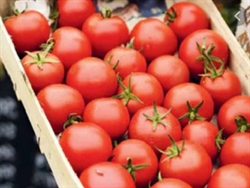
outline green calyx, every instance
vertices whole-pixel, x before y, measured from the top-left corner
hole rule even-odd
[[[134,49],[134,43],[135,37],[131,38],[131,39],[126,45],[124,44],[121,45],[121,47],[132,49]]]
[[[220,150],[221,152],[221,147],[225,142],[225,141],[222,137],[223,133],[223,129],[221,129],[216,136],[215,141],[216,146],[219,152]]]
[[[166,16],[167,14],[167,18],[168,17],[166,22],[164,23],[168,25],[169,23],[173,23],[175,19],[176,17],[177,19],[177,14],[174,8],[172,6],[171,8],[172,12],[170,14],[167,10],[165,13]]]
[[[112,60],[113,55],[111,54],[106,60],[105,62],[108,64],[110,64],[111,58]],[[112,67],[113,71],[114,70],[118,67],[119,63],[119,59]]]
[[[74,114],[76,113],[71,113],[73,114],[70,114],[66,122],[64,123],[63,128],[64,129],[65,129],[71,125],[74,124],[81,122],[82,122],[82,117],[78,115]]]
[[[105,10],[100,12],[101,16],[104,18],[111,18],[112,14],[112,13],[111,9],[107,8]]]
[[[244,116],[240,115],[236,117],[235,120],[234,120],[238,128],[237,128],[236,132],[247,132],[250,128],[250,124]]]

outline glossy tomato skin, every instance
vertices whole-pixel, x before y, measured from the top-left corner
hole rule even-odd
[[[237,187],[244,188],[249,188],[250,186],[250,178],[249,180],[250,174],[250,168],[244,165],[240,164],[230,164],[221,167],[214,172],[211,178],[208,183],[207,188],[233,188]]]
[[[90,41],[92,45],[93,49],[93,55],[99,57],[99,58],[103,58],[107,52],[116,47],[122,44],[126,44],[129,40],[129,31],[127,26],[124,20],[121,18],[117,16],[112,16],[109,18],[105,18],[100,14],[102,13],[95,13],[90,16],[85,22],[82,27],[82,31],[86,34]]]
[[[183,61],[178,58],[174,56],[168,55],[164,55],[158,57],[151,62],[148,67],[147,72],[148,73],[156,77],[161,84],[165,92],[166,92],[171,88],[176,85],[187,82],[189,82],[190,78],[190,75],[189,70],[187,66]]]
[[[45,114],[49,121],[55,133],[57,134],[63,131],[63,126],[64,124],[67,120],[70,114],[81,115],[82,115],[83,111],[85,107],[85,102],[83,98],[79,92],[73,88],[64,84],[53,84],[44,88],[38,92],[37,97],[38,100],[45,113]]]
[[[218,127],[221,129],[223,129],[223,132],[225,136],[229,136],[234,133],[237,129],[238,128],[235,122],[235,118],[240,115],[245,117],[248,123],[250,122],[250,97],[248,96],[242,95],[238,95],[240,96],[236,96],[230,99],[223,104],[218,113],[217,120]],[[250,130],[247,131],[250,132]]]
[[[144,56],[148,62],[150,62],[157,57],[163,55],[170,54],[168,55],[173,55],[177,50],[177,38],[173,31],[166,25],[161,21],[154,18],[147,18],[143,20],[138,22],[133,28],[130,34],[130,39],[134,38],[134,45],[136,50],[141,50],[142,55],[144,55]]]
[[[159,164],[159,169],[163,178],[176,178],[186,182],[187,183],[194,188],[203,188],[207,183],[211,175],[213,166],[212,167],[212,162],[210,157],[202,146],[194,142],[186,140],[185,143],[184,148],[180,153],[178,156],[175,156],[169,159],[166,159],[168,156],[164,154],[161,156]],[[177,143],[176,141],[177,146],[180,148],[182,144],[182,141],[178,141]]]
[[[107,161],[110,156],[112,152],[112,143],[111,139],[107,133],[101,128],[97,125],[92,123],[86,122],[81,122],[79,123],[73,124],[66,128],[63,132],[60,138],[59,142],[64,152],[65,156],[66,156],[75,172],[79,175],[81,174],[83,170],[96,163],[101,162]]]
[[[59,15],[58,20],[58,26],[60,27],[67,26],[71,26],[77,28],[81,30],[83,24],[87,18],[91,15],[96,12],[94,2],[91,0],[82,0],[74,1],[74,3],[73,4],[71,0],[58,0],[57,3],[58,11]]]
[[[18,15],[19,16],[13,16],[8,19],[4,22],[5,27],[11,38],[14,44],[16,50],[18,54],[22,56],[25,55],[25,51],[34,51],[39,50],[39,46],[43,43],[46,42],[49,37],[50,33],[50,27],[46,18],[40,12],[33,10],[28,10],[23,13]]]
[[[179,179],[171,178],[165,178],[161,180],[154,184],[151,188],[168,188],[166,187],[173,188],[193,188],[190,185],[183,181]]]
[[[53,49],[51,53],[55,55],[61,60],[64,65],[66,71],[75,63],[80,60],[86,57],[90,57],[92,54],[92,48],[89,40],[86,35],[79,30],[73,27],[67,26],[56,29],[53,33],[51,37],[53,38],[55,45],[54,43]]]
[[[163,106],[168,109],[172,108],[171,112],[175,117],[179,118],[183,115],[187,113],[188,111],[187,100],[190,104],[192,108],[193,108],[203,101],[203,104],[198,111],[198,113],[201,117],[206,118],[207,121],[210,121],[214,113],[214,103],[212,98],[210,94],[203,88],[199,85],[194,83],[184,83],[173,87],[169,90],[165,96]],[[187,125],[190,119],[187,118],[179,120],[181,124],[183,127]]]
[[[195,4],[191,2],[177,2],[171,7],[167,10],[167,12],[172,14],[173,13],[172,8],[175,10],[176,14],[177,14],[175,19],[167,25],[174,31],[180,42],[187,36],[195,31],[203,29],[208,29],[210,24],[210,20],[206,14],[200,7]],[[169,16],[166,14],[164,18],[165,23],[169,18]]]
[[[116,139],[124,135],[125,131],[126,132],[129,125],[130,120],[130,116],[127,108],[123,104],[120,100],[112,98],[98,98],[100,99],[95,99],[88,103],[85,108],[83,116],[84,121],[91,122],[96,124],[103,128],[111,137],[112,139]]]
[[[119,73],[119,76],[123,79],[131,73],[134,72],[146,72],[147,67],[147,63],[145,57],[138,51],[132,48],[128,48],[120,46],[118,46],[107,53],[104,58],[104,61],[108,61],[110,59],[109,63],[112,67],[116,65],[117,61],[118,62],[118,66],[115,69],[116,73]]]
[[[116,93],[117,87],[117,80],[115,72],[112,68],[112,67],[107,64],[102,60],[98,58],[93,57],[89,57],[81,60],[75,63],[69,70],[66,77],[66,83],[80,92],[86,101],[87,102],[97,98],[108,97],[110,97]]]
[[[224,165],[236,163],[238,164],[242,164],[248,166],[250,169],[250,133],[244,132],[240,132],[242,133],[235,133],[228,137],[222,147],[220,154],[220,163],[222,166]]]
[[[80,180],[83,186],[87,188],[136,188],[135,184],[132,178],[127,170],[119,164],[111,162],[102,162],[93,165],[88,168],[82,172],[80,176]]]
[[[136,186],[139,187],[143,187],[147,186],[149,181],[153,180],[156,175],[158,168],[158,160],[156,155],[152,148],[147,144],[144,142],[140,140],[134,139],[129,139],[123,141],[117,145],[114,149],[112,153],[112,157],[113,156],[111,161],[114,162],[119,163],[123,165],[127,165],[128,163],[128,159],[129,157],[132,161],[133,166],[142,165],[148,165],[144,168],[139,170],[135,170],[135,178]]]

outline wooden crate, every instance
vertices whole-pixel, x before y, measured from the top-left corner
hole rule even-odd
[[[60,188],[81,188],[83,187],[67,160],[49,123],[33,91],[16,52],[13,44],[4,26],[2,21],[0,21],[0,58],[4,64],[7,71],[12,81],[14,89],[19,100],[21,100],[25,108],[35,133],[41,151],[46,157],[51,168],[57,183]],[[231,51],[230,58],[230,68],[239,76],[243,89],[244,94],[250,95],[250,62],[246,54],[241,48],[233,34],[231,32],[221,16],[216,7],[211,0],[192,0],[192,2],[200,6],[207,14],[211,19],[212,29],[219,33],[227,42]],[[138,20],[133,20],[128,23],[129,28],[132,28]],[[166,0],[168,7],[173,3],[173,0]],[[163,18],[161,16],[157,18]]]

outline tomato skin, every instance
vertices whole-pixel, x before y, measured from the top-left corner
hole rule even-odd
[[[250,133],[244,132],[240,132],[242,133],[235,133],[228,137],[222,147],[220,154],[220,163],[222,166],[224,165],[236,163],[238,164],[242,164],[247,166],[250,167],[250,159],[249,161],[250,155]]]
[[[129,125],[130,120],[130,116],[127,108],[123,104],[120,100],[112,98],[98,98],[100,99],[95,99],[88,103],[85,108],[83,115],[83,117],[84,121],[91,122],[96,124],[103,128],[111,137],[113,139],[115,139],[120,137],[126,132]]]
[[[151,188],[168,188],[166,187],[173,188],[193,188],[190,185],[183,181],[179,179],[171,178],[165,178],[161,180],[154,184]]]
[[[39,50],[40,45],[45,42],[46,42],[49,37],[50,33],[50,27],[46,18],[40,12],[33,10],[28,10],[23,13],[18,15],[19,16],[13,16],[8,19],[4,22],[5,27],[11,38],[14,44],[16,50],[18,54],[22,56],[25,55],[25,51],[34,51]]]
[[[148,67],[147,72],[148,73],[156,77],[161,84],[165,92],[166,92],[171,88],[176,85],[187,82],[189,82],[189,79],[190,75],[189,70],[187,66],[183,61],[178,58],[174,56],[168,55],[164,55],[158,57],[151,62]]]
[[[72,87],[78,90],[83,96],[87,103],[88,102],[96,98],[109,97],[110,97],[116,93],[117,87],[117,80],[115,72],[111,67],[102,60],[98,58],[92,57],[87,57],[75,63],[69,70],[66,77],[66,83]]]
[[[186,140],[185,143],[184,148],[180,153],[178,156],[176,156],[164,161],[164,159],[168,157],[164,154],[161,156],[159,164],[159,169],[163,178],[176,178],[186,182],[187,183],[194,188],[202,188],[205,186],[209,179],[211,175],[213,166],[212,167],[212,162],[210,157],[202,146],[191,141]],[[180,148],[182,144],[182,141],[178,141],[177,143],[176,141],[177,146]],[[199,176],[196,175],[199,174]]]
[[[124,20],[117,16],[112,16],[109,18],[105,18],[99,13],[95,13],[90,16],[85,22],[82,27],[82,31],[86,34],[90,41],[92,45],[93,49],[93,55],[99,57],[99,58],[103,58],[107,52],[116,47],[122,44],[126,44],[129,40],[129,31],[127,26]]]
[[[61,136],[59,142],[66,156],[75,172],[79,175],[84,170],[90,166],[96,163],[100,162],[107,161],[110,156],[112,152],[112,143],[111,139],[107,133],[101,128],[97,125],[92,123],[86,122],[81,122],[79,123],[73,124],[68,127],[63,131]]]
[[[142,187],[148,185],[148,181],[149,183],[155,176],[157,172],[158,166],[158,160],[156,155],[151,147],[143,141],[135,139],[129,139],[123,141],[117,145],[114,149],[112,153],[112,157],[113,156],[111,161],[114,162],[119,163],[123,165],[127,165],[127,160],[129,157],[132,161],[133,165],[149,165],[144,168],[139,170],[133,171],[135,172],[136,184],[137,187]]]
[[[52,37],[55,43],[53,47],[53,49],[51,53],[55,55],[61,60],[64,65],[66,71],[75,63],[80,60],[84,58],[89,57],[92,55],[92,48],[89,40],[86,35],[79,30],[73,27],[67,26],[56,29],[53,33],[51,37]]]
[[[230,164],[222,167],[221,167],[214,172],[211,178],[208,183],[207,188],[233,188],[237,187],[244,188],[249,188],[250,186],[250,179],[249,181],[250,173],[250,168],[244,165],[238,164]]]
[[[83,171],[80,176],[80,180],[84,187],[89,188],[136,188],[135,184],[133,180],[128,171],[119,164],[111,162],[102,162],[93,165]]]
[[[166,11],[170,13],[172,13],[173,12],[171,8],[175,8],[174,9],[177,14],[177,16],[174,20],[174,21],[169,23],[168,25],[174,32],[178,38],[180,42],[187,36],[195,31],[203,29],[208,29],[209,27],[210,21],[207,15],[206,14],[200,7],[193,3],[189,2],[177,2],[171,7]],[[168,16],[166,15],[165,14],[164,21],[165,23],[168,19]]]
[[[225,136],[229,136],[234,133],[237,129],[237,126],[235,122],[235,118],[240,115],[244,116],[246,118],[247,122],[250,122],[250,96],[240,95],[232,98],[225,102],[221,107],[218,113],[217,120],[218,127],[221,129],[223,129],[223,133]],[[250,132],[250,130],[247,131]]]
[[[81,30],[82,26],[86,19],[96,11],[95,8],[94,2],[91,0],[79,0],[72,3],[72,1],[68,0],[59,0],[57,1],[58,13],[59,11],[58,23],[59,27],[67,26],[71,26],[77,28]]]
[[[82,115],[83,111],[85,107],[85,102],[81,95],[78,91],[71,87],[64,84],[53,84],[44,88],[38,92],[37,97],[38,100],[45,113],[45,114],[49,121],[56,135],[57,134],[64,130],[63,129],[63,125],[67,120],[70,114],[81,115]]]
[[[161,21],[154,18],[146,18],[146,19],[139,21],[133,28],[130,34],[130,39],[134,38],[134,45],[136,50],[141,50],[142,55],[144,55],[144,56],[148,62],[152,61],[154,59],[159,56],[169,54],[169,55],[173,55],[177,50],[177,38],[173,31],[166,25]]]

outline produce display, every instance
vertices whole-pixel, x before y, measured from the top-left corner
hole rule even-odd
[[[212,30],[209,16],[197,5],[191,2],[178,2],[168,9],[162,19],[146,18],[139,21],[130,29],[124,20],[107,9],[99,12],[95,11],[93,1],[84,1],[73,5],[68,2],[58,0],[58,18],[55,18],[56,28],[48,32],[50,26],[43,15],[37,11],[28,10],[14,15],[4,22],[5,27],[12,40],[35,95],[39,102],[62,149],[72,168],[85,188],[111,187],[118,188],[176,187],[211,188],[250,188],[250,96],[243,94],[240,79],[234,72],[228,69],[230,50],[227,43],[220,34]],[[22,22],[29,22],[30,27],[23,27]]]

